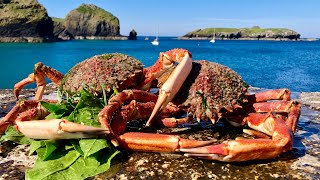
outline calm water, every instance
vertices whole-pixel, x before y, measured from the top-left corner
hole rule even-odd
[[[146,66],[150,66],[157,60],[159,53],[176,47],[188,49],[193,55],[193,59],[204,59],[220,63],[230,67],[239,73],[247,83],[255,87],[268,88],[281,88],[286,87],[296,92],[305,91],[309,92],[314,91],[320,91],[320,41],[314,42],[283,42],[261,41],[217,41],[214,45],[206,41],[198,41],[176,40],[172,38],[160,38],[160,46],[152,46],[150,42],[142,39],[135,41],[104,41],[100,40],[94,41],[88,40],[51,43],[34,44],[30,43],[4,43],[0,44],[0,89],[8,88],[12,88],[14,84],[25,77],[32,72],[34,63],[41,61],[50,66],[57,69],[65,74],[72,66],[81,61],[94,55],[105,53],[115,52],[126,53],[142,61]]]

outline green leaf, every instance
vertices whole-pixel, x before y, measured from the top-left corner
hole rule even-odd
[[[208,109],[207,108],[207,102],[206,98],[203,93],[202,93],[198,91],[195,93],[200,96],[202,99],[202,105],[204,110]]]
[[[102,149],[109,147],[109,146],[106,140],[104,139],[81,139],[79,142],[80,147],[84,154],[84,157],[87,157],[97,152]]]
[[[56,141],[44,140],[42,142],[45,146],[45,148],[42,148],[39,152],[39,147],[37,151],[38,155],[38,158],[42,159],[40,160],[44,160],[48,159],[53,152],[57,149],[58,145],[58,143]]]
[[[85,108],[80,109],[77,111],[75,111],[68,116],[67,119],[68,120],[73,122],[90,126],[98,127],[102,127],[101,126],[98,120],[98,115],[101,110],[101,108],[95,107],[83,107]]]
[[[79,142],[79,140],[71,140],[71,143],[74,149],[83,156],[84,156],[84,153],[81,148]]]
[[[41,106],[42,106],[48,110],[50,112],[55,112],[63,108],[58,104],[54,104],[46,102],[41,101],[40,104],[41,102]]]
[[[103,152],[106,159],[107,157],[107,159],[106,163],[103,164],[97,168],[96,173],[97,174],[98,174],[102,173],[106,171],[110,168],[112,159],[121,152],[117,150],[113,151],[110,151],[109,149],[108,153],[104,152]]]
[[[57,173],[52,174],[46,178],[44,179],[64,179],[81,180],[102,173],[106,171],[110,168],[111,160],[120,152],[118,151],[112,151],[114,152],[109,151],[108,156],[110,158],[108,158],[106,163],[102,164],[97,160],[97,154],[90,156],[86,158],[82,157],[80,157],[68,168],[64,170],[56,172]]]
[[[33,143],[32,141],[30,145],[29,156],[35,152],[37,150],[45,145],[43,141],[33,141]]]
[[[33,180],[42,179],[54,173],[65,169],[71,166],[80,156],[80,155],[77,151],[73,150],[66,152],[56,155],[57,157],[50,160],[44,161],[38,158],[33,168],[32,169],[26,170],[26,179],[29,180]]]
[[[52,113],[48,115],[45,119],[60,119],[65,116],[68,116],[73,110],[72,104],[68,103],[60,103],[54,104],[45,102],[41,102],[41,105],[47,109],[47,110]]]
[[[100,99],[92,94],[85,88],[83,88],[80,92],[80,98],[79,102],[75,108],[75,110],[77,110],[86,107],[98,107],[102,109],[104,106],[103,100]]]

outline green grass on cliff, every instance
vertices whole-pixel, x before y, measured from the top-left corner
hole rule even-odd
[[[62,24],[66,21],[62,18],[60,18],[52,17],[52,20],[55,22],[62,23]]]
[[[31,22],[36,21],[43,18],[43,17],[47,16],[47,13],[45,9],[42,5],[38,4],[37,1],[33,0],[26,0],[22,1],[18,0],[12,0],[11,3],[5,4],[0,8],[0,19],[13,19],[20,18],[20,19],[24,18],[28,19],[28,22]]]
[[[187,33],[187,35],[191,34],[201,36],[212,36],[212,35],[215,31],[216,35],[218,33],[233,33],[240,32],[240,30],[243,35],[257,34],[264,33],[268,31],[271,31],[276,34],[279,34],[290,31],[295,32],[295,31],[285,28],[261,28],[257,26],[255,26],[251,28],[212,28],[198,29],[191,32]]]
[[[119,22],[118,18],[114,16],[114,15],[107,11],[94,5],[90,4],[83,4],[77,8],[76,11],[80,12],[78,13],[89,14],[98,17],[100,19],[106,20],[107,21],[114,25],[115,25],[119,26]]]

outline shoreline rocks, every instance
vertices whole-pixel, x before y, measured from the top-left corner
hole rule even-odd
[[[303,104],[311,108],[316,110],[320,110],[320,92],[303,92],[301,93],[300,93],[298,101],[302,104]]]

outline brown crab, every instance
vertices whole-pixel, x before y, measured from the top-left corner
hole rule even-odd
[[[90,137],[94,134],[107,133],[124,148],[131,150],[160,152],[186,152],[186,156],[193,156],[222,161],[244,161],[256,159],[267,159],[276,157],[280,154],[292,148],[293,135],[300,112],[300,104],[290,101],[290,91],[286,89],[274,90],[251,95],[247,92],[246,85],[238,74],[225,66],[206,61],[191,61],[191,54],[185,50],[175,49],[164,53],[160,53],[160,58],[154,66],[143,70],[143,77],[141,83],[125,87],[135,87],[143,90],[124,90],[110,99],[107,106],[100,113],[98,118],[103,128],[87,127],[63,120],[35,121],[19,121],[23,119],[39,119],[44,109],[38,106],[37,101],[30,101],[31,105],[19,104],[6,116],[0,122],[0,127],[4,127],[10,123],[15,123],[20,131],[27,136],[38,139],[54,139],[69,138]],[[239,139],[226,141],[217,145],[209,145],[214,141],[200,141],[183,139],[177,136],[170,135],[143,133],[124,133],[127,122],[132,119],[149,119],[145,126],[153,125],[155,120],[163,125],[176,126],[181,123],[187,122],[194,117],[198,120],[210,120],[214,124],[221,118],[225,118],[234,125],[248,125],[252,130],[243,130],[259,139]],[[43,91],[43,76],[38,77],[38,71],[16,85],[16,92],[20,90],[22,86],[36,80],[38,87],[36,99],[40,99]],[[159,92],[159,97],[145,90],[150,88],[152,83],[156,78],[162,86]],[[52,69],[45,65],[45,72],[53,71],[54,78],[48,77],[58,84],[61,82],[62,76]],[[166,118],[182,111],[189,115],[183,119]],[[176,68],[172,70],[173,64],[172,60],[180,62]],[[30,105],[33,109],[25,111]],[[45,128],[48,132],[43,133]],[[270,100],[281,100],[268,102]],[[37,127],[41,132],[36,131]],[[58,81],[53,80],[57,77]]]

